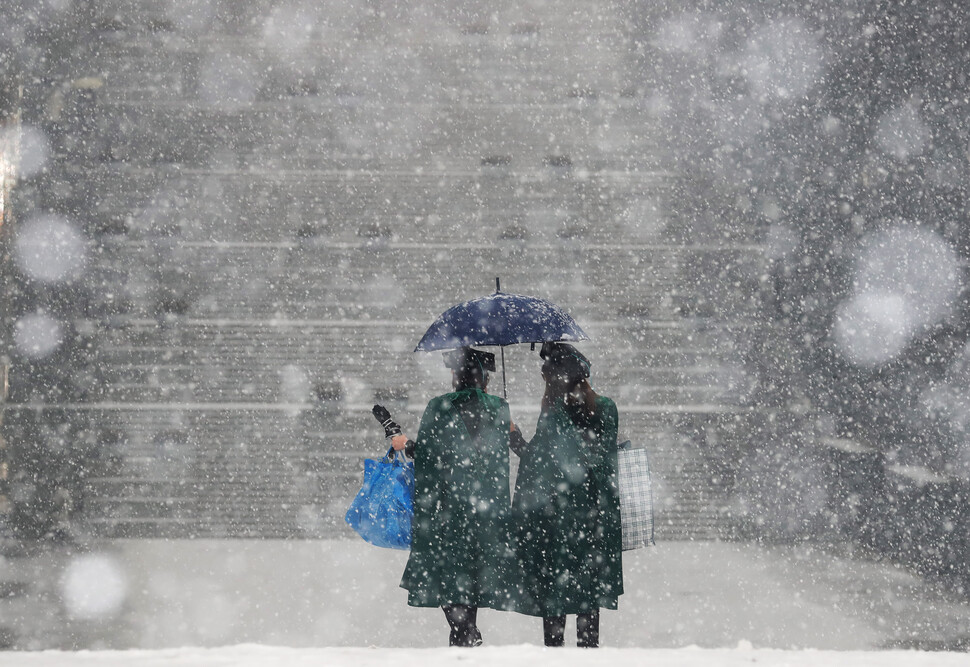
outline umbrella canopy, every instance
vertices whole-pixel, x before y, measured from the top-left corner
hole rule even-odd
[[[567,313],[554,304],[536,297],[497,292],[492,295],[476,299],[451,307],[435,320],[417,345],[415,351],[427,351],[446,350],[472,346],[502,346],[521,343],[538,343],[550,341],[573,341],[590,340],[586,334]]]

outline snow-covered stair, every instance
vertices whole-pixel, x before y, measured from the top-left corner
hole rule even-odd
[[[111,465],[86,479],[85,518],[103,536],[327,536],[345,534],[341,516],[361,477],[361,458],[380,454],[383,443],[368,410],[375,400],[388,401],[413,432],[426,399],[448,387],[438,363],[410,354],[424,327],[450,304],[491,292],[497,275],[507,291],[536,294],[563,305],[590,334],[595,386],[621,406],[621,437],[651,450],[657,482],[659,539],[711,538],[720,534],[727,483],[717,475],[699,434],[747,411],[743,345],[763,260],[751,232],[712,242],[694,238],[676,209],[679,175],[665,171],[652,84],[631,38],[632,27],[613,6],[584,2],[529,7],[510,0],[463,2],[461,11],[418,1],[378,16],[351,2],[336,10],[271,1],[224,3],[209,13],[191,13],[180,0],[115,0],[93,3],[95,39],[77,61],[103,84],[95,93],[92,149],[63,168],[63,180],[96,186],[93,233],[97,245],[84,280],[112,290],[84,325],[96,331],[98,363],[109,382],[96,402],[60,408],[94,411],[114,438],[103,445]],[[514,418],[530,431],[541,390],[535,354],[526,347],[506,351]],[[563,48],[581,37],[596,48]]]

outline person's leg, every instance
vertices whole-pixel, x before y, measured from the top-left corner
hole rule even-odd
[[[468,607],[470,625],[468,639],[469,641],[468,646],[481,646],[483,642],[481,634],[477,626],[477,617],[478,607]]]
[[[577,616],[577,647],[594,648],[599,646],[599,624],[600,614],[598,608],[591,613],[587,614],[581,614]]]
[[[481,635],[477,628],[477,608],[463,605],[442,606],[442,608],[451,630],[449,638],[449,645],[467,647],[476,646],[482,644]]]
[[[560,647],[564,646],[564,639],[566,616],[547,617],[543,617],[543,626],[544,644],[548,647]]]

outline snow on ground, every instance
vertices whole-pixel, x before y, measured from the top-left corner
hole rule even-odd
[[[53,651],[24,654],[0,654],[0,666],[45,667],[233,667],[268,667],[279,665],[290,667],[432,667],[458,665],[465,667],[508,667],[515,665],[570,667],[639,667],[647,665],[677,667],[724,667],[757,665],[761,667],[817,667],[821,665],[845,667],[926,667],[967,665],[970,661],[966,654],[905,651],[864,652],[798,651],[741,648],[733,649],[575,649],[546,649],[535,646],[514,646],[471,649],[393,649],[337,648],[300,649],[249,645],[211,649],[186,648],[151,651],[102,651],[70,653]]]
[[[765,548],[749,544],[706,542],[661,543],[653,548],[624,553],[625,592],[618,611],[603,611],[601,634],[603,646],[639,648],[732,648],[747,641],[757,648],[851,650],[952,645],[970,635],[970,606],[938,596],[914,576],[892,566],[838,558],[810,548]],[[113,556],[122,569],[128,593],[115,635],[102,645],[106,648],[171,648],[183,646],[218,646],[248,643],[290,647],[355,646],[434,648],[447,642],[446,625],[440,610],[409,608],[399,583],[407,553],[373,547],[359,540],[309,541],[200,541],[121,541]],[[541,620],[483,609],[478,620],[487,646],[541,643]]]
[[[361,541],[137,540],[116,542],[110,555],[125,583],[126,597],[113,621],[104,620],[103,648],[131,650],[63,652],[0,652],[0,667],[102,666],[307,665],[385,665],[398,666],[547,664],[568,665],[814,665],[970,665],[968,654],[889,650],[898,648],[964,646],[970,631],[970,606],[893,566],[841,558],[807,547],[762,547],[751,544],[704,542],[661,543],[655,548],[624,553],[625,591],[618,611],[603,612],[601,651],[541,648],[541,621],[525,616],[482,610],[479,620],[486,646],[472,650],[446,649],[447,629],[440,610],[407,608],[405,592],[397,586],[407,553],[369,547]]]

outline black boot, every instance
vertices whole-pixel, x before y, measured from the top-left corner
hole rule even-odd
[[[451,629],[449,637],[449,646],[462,647],[473,647],[482,645],[482,636],[477,627],[477,607],[459,605],[441,607],[444,613]]]
[[[599,621],[600,615],[598,609],[589,614],[581,614],[577,616],[577,646],[583,648],[595,648],[599,646]]]
[[[564,615],[555,617],[543,617],[543,633],[545,646],[550,647],[564,647],[564,637],[566,618]]]

